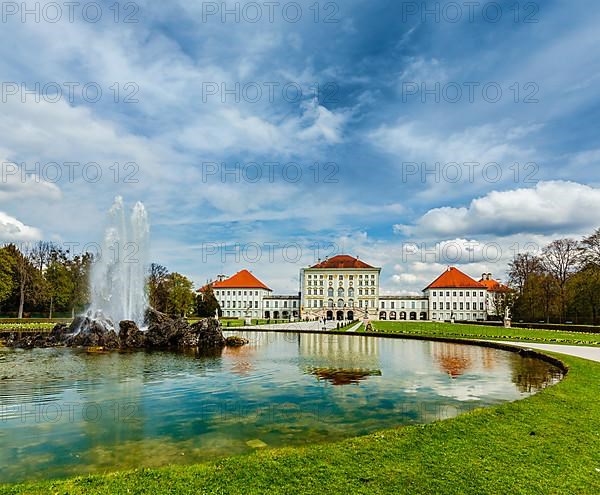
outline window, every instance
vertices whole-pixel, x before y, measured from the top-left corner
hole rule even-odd
[[[393,300],[391,303],[391,309],[395,309],[395,303]]]
[[[244,291],[244,296],[247,296],[247,291]]]
[[[385,302],[383,301],[381,301],[381,308],[384,309],[385,309]]]
[[[328,290],[328,297],[333,297],[334,293],[334,289],[330,287]]]
[[[482,310],[484,310],[484,304],[482,301],[480,304],[480,310],[484,311]]]
[[[450,304],[448,301],[446,304],[446,310],[450,310]]]
[[[459,294],[460,297],[463,297],[463,293],[462,290]]]
[[[255,291],[255,296],[258,296],[258,291]]]
[[[436,302],[433,302],[433,309],[436,310],[437,308]]]
[[[470,310],[470,303],[468,302],[466,302],[466,310]]]
[[[323,289],[320,289],[319,291],[319,295],[323,295]]]
[[[338,290],[338,297],[343,297],[344,295],[344,290],[341,286]]]
[[[331,280],[333,280],[333,275],[329,275],[328,279]]]
[[[453,291],[453,297],[456,297],[457,296],[457,292],[455,291]]]
[[[254,307],[257,308],[258,308],[258,301],[255,301],[255,303]]]
[[[348,290],[348,297],[354,297],[354,290],[351,286]]]
[[[453,304],[453,310],[456,310],[457,308],[457,304],[455,301]]]
[[[363,295],[363,290],[361,289],[359,289],[359,295]]]
[[[353,275],[349,275],[349,280],[353,280]]]
[[[460,302],[460,310],[463,310],[464,309],[464,305],[463,302]]]
[[[432,295],[435,297],[436,295],[436,291],[433,291]]]
[[[448,297],[450,296],[450,292],[448,290],[446,293],[447,298]]]
[[[339,275],[338,279],[341,280],[343,280],[343,275]]]
[[[480,292],[480,297],[483,297],[484,295],[483,291]]]

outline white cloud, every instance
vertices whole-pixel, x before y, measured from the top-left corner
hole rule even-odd
[[[536,233],[565,232],[575,232],[598,227],[597,212],[600,208],[600,189],[573,182],[557,181],[539,182],[534,188],[524,188],[505,191],[493,191],[482,197],[475,199],[466,207],[441,207],[430,210],[413,225],[395,225],[395,231],[410,235],[442,237],[483,234],[507,235],[524,232]]]
[[[15,218],[1,211],[0,212],[0,239],[2,242],[11,241],[27,241],[42,239],[42,232],[38,229],[34,227],[26,225]]]
[[[11,201],[18,199],[26,199],[33,198],[45,200],[59,200],[62,196],[60,188],[54,183],[43,178],[43,171],[41,165],[37,167],[33,164],[31,170],[38,173],[27,173],[27,169],[5,159],[5,161],[0,162],[0,202]],[[47,169],[45,173],[50,174]],[[60,169],[58,173],[63,173]]]

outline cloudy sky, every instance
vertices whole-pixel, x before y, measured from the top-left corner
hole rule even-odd
[[[200,283],[220,273],[230,274],[247,267],[278,292],[297,291],[298,269],[330,254],[345,252],[381,267],[383,292],[418,292],[448,264],[458,265],[475,277],[485,271],[504,278],[507,262],[517,251],[530,250],[560,236],[580,236],[600,226],[599,143],[600,58],[598,52],[600,13],[596,0],[527,2],[501,1],[469,8],[461,2],[400,2],[389,0],[299,1],[272,5],[262,2],[141,1],[117,4],[113,0],[72,6],[41,1],[37,14],[3,4],[1,53],[2,107],[0,114],[0,240],[5,241],[49,240],[84,244],[101,238],[107,211],[117,194],[129,205],[143,201],[151,218],[151,259]]]

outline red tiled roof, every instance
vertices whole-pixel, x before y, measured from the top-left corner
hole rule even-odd
[[[483,289],[487,287],[478,282],[454,267],[450,267],[445,271],[427,287],[424,290],[435,288],[468,288]]]
[[[212,284],[213,288],[218,289],[222,288],[263,289],[271,291],[271,289],[254,276],[252,273],[247,270],[242,270],[229,278],[221,281],[217,281]]]
[[[501,283],[496,280],[490,279],[482,279],[478,282],[483,285],[491,292],[509,292],[511,288]]]
[[[325,260],[311,267],[311,268],[328,269],[334,268],[341,269],[354,269],[361,268],[371,269],[375,268],[362,261],[357,258],[347,255],[338,255],[331,258]]]

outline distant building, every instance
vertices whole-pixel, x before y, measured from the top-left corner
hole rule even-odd
[[[432,320],[487,320],[487,287],[454,267],[449,267],[429,285],[423,291],[429,301],[429,309]]]
[[[243,270],[230,277],[212,283],[213,290],[216,298],[220,305],[224,317],[244,318],[246,316],[257,319],[262,318],[263,312],[263,299],[271,295],[272,290],[257,278],[249,270]]]
[[[498,280],[493,279],[491,273],[483,274],[479,282],[487,288],[487,308],[488,316],[504,317],[504,314],[507,302],[507,297],[511,294],[512,290],[507,286],[503,284]]]
[[[223,317],[228,318],[277,319],[294,319],[299,317],[300,299],[299,295],[273,295],[271,289],[248,270],[243,270],[228,278],[222,276],[216,281],[211,283],[216,298],[220,305]]]
[[[429,299],[425,296],[397,296],[389,295],[389,296],[379,296],[379,320],[429,320]]]
[[[300,297],[297,295],[270,295],[263,298],[263,319],[298,319],[300,312]]]

